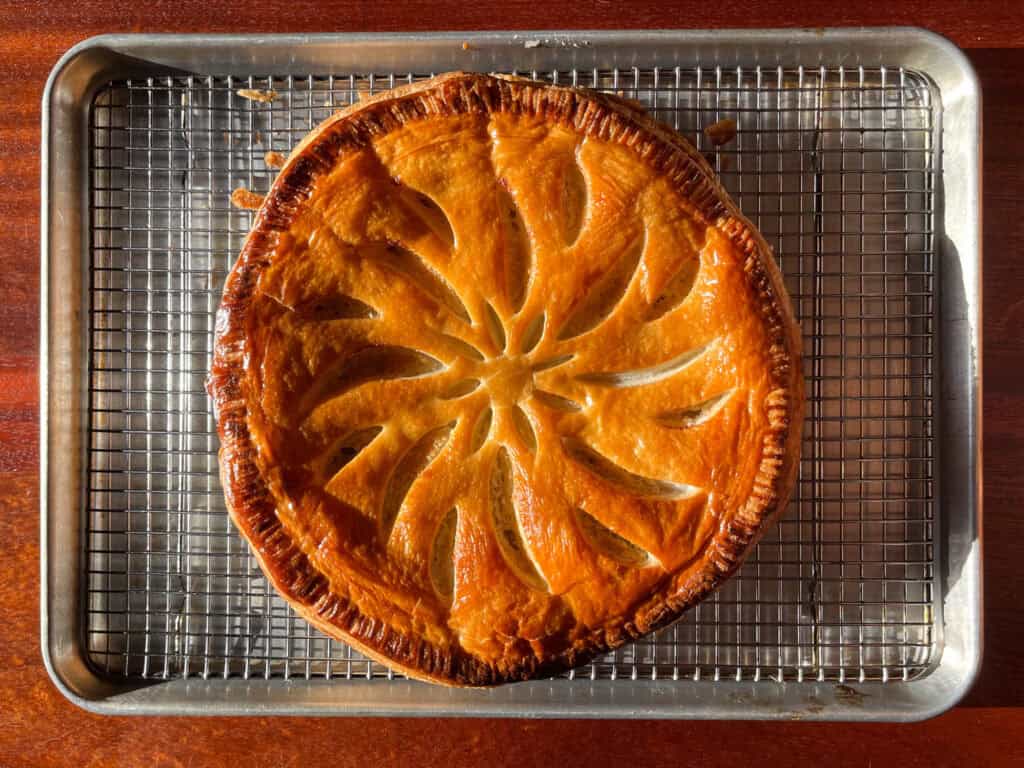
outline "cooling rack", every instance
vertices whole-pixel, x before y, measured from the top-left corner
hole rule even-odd
[[[68,608],[77,662],[94,687],[123,693],[76,694],[101,710],[132,697],[128,711],[289,711],[297,685],[306,693],[300,711],[374,710],[419,713],[474,711],[513,714],[627,714],[740,716],[749,701],[762,702],[760,716],[913,717],[926,712],[916,693],[934,683],[948,653],[948,531],[962,529],[944,515],[973,515],[973,505],[951,506],[941,467],[949,450],[958,451],[941,399],[949,393],[941,364],[957,346],[947,329],[958,309],[939,286],[948,252],[949,98],[927,55],[916,62],[898,49],[866,56],[868,34],[852,60],[829,40],[813,66],[800,47],[747,50],[740,35],[709,37],[736,47],[732,60],[678,48],[655,35],[544,34],[469,37],[468,51],[453,38],[409,39],[400,62],[402,38],[337,39],[352,52],[366,52],[357,69],[343,59],[318,59],[325,39],[307,38],[308,67],[281,67],[243,37],[230,39],[253,63],[226,67],[194,48],[188,66],[170,68],[155,55],[160,45],[135,38],[116,38],[148,49],[144,68],[117,59],[91,83],[81,107],[79,314],[68,331],[77,339],[77,536],[45,531],[76,551],[76,598]],[[229,204],[233,188],[266,192],[276,173],[265,154],[285,153],[322,119],[366,95],[454,68],[447,58],[469,55],[458,67],[503,71],[615,93],[638,101],[705,151],[728,190],[773,246],[803,331],[808,401],[802,460],[794,500],[733,580],[671,627],[555,679],[457,698],[409,681],[309,627],[270,587],[227,517],[217,473],[217,432],[204,387],[221,287],[253,216]],[[703,129],[722,119],[736,120],[736,138],[717,147]],[[953,56],[932,39],[906,32],[930,56]],[[199,705],[165,691],[191,686],[210,692]],[[227,692],[259,682],[262,706]],[[976,266],[959,251],[960,280],[976,280]],[[180,57],[187,38],[156,38]],[[969,393],[977,378],[960,374],[954,389]],[[253,89],[275,95],[268,103],[244,96]]]

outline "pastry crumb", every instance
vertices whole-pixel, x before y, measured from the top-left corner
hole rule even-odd
[[[468,51],[473,50],[476,48],[467,41],[463,41],[461,46],[463,51]]]
[[[241,187],[234,190],[231,195],[231,203],[237,208],[245,210],[256,210],[263,204],[264,197],[244,188]]]
[[[282,153],[274,151],[267,151],[264,156],[264,161],[267,166],[274,168],[280,168],[284,166],[286,158]]]
[[[731,141],[736,137],[737,131],[737,122],[733,119],[723,119],[704,127],[704,133],[714,146],[721,146]]]
[[[528,49],[537,48],[541,46],[541,40],[525,40],[524,43],[524,48]]]
[[[243,98],[264,103],[269,103],[275,100],[278,95],[276,91],[272,90],[246,89],[241,89],[236,91],[237,95]]]

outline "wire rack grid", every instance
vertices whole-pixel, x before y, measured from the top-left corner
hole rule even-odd
[[[674,68],[517,73],[561,83],[588,86],[636,99],[704,150],[733,196],[774,248],[803,329],[808,408],[798,486],[787,511],[759,544],[738,575],[674,626],[569,673],[572,679],[623,679],[905,681],[924,675],[941,651],[935,584],[934,390],[935,340],[934,207],[936,113],[934,91],[924,76],[900,68]],[[286,152],[318,122],[365,94],[430,74],[285,77],[174,76],[110,82],[95,96],[90,118],[89,457],[86,505],[84,640],[90,662],[99,673],[116,678],[238,677],[371,679],[393,673],[311,628],[274,593],[227,517],[217,474],[215,425],[204,389],[221,286],[250,226],[252,213],[231,208],[229,194],[238,186],[263,193],[276,173],[265,161],[267,151]],[[737,121],[735,140],[712,146],[702,129],[723,118]],[[242,97],[240,88],[276,92],[269,104]]]

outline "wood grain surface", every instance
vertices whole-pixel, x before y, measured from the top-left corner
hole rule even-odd
[[[5,240],[0,288],[0,766],[84,765],[415,766],[442,763],[452,768],[480,765],[671,765],[730,766],[786,764],[845,766],[1024,765],[1024,511],[1024,142],[1024,4],[1020,0],[869,2],[719,0],[701,3],[512,0],[464,5],[446,0],[416,0],[404,3],[302,2],[227,3],[220,0],[180,0],[161,4],[83,1],[65,3],[0,1],[0,208]],[[458,720],[107,718],[87,714],[66,701],[48,680],[39,649],[38,419],[39,155],[41,93],[48,71],[67,47],[92,34],[115,31],[340,31],[514,28],[772,27],[806,26],[905,24],[929,27],[966,48],[984,86],[984,458],[985,660],[979,681],[960,707],[929,722],[906,726],[734,723]]]

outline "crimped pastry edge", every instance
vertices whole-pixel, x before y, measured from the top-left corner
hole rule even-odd
[[[454,686],[487,686],[559,673],[676,621],[686,609],[701,601],[736,571],[757,539],[788,501],[798,466],[804,402],[799,330],[769,246],[732,201],[703,157],[684,138],[624,101],[588,90],[553,86],[519,78],[456,72],[391,90],[340,111],[313,130],[292,152],[260,209],[237,262],[228,277],[217,317],[214,356],[207,388],[214,402],[221,442],[220,468],[228,509],[271,583],[299,614],[327,635],[343,640],[366,655],[414,678]],[[261,274],[275,248],[275,232],[286,229],[319,174],[328,171],[345,148],[363,146],[375,137],[422,117],[471,112],[531,112],[605,140],[632,147],[643,161],[668,177],[706,220],[726,234],[745,257],[744,267],[770,334],[773,387],[765,401],[769,423],[751,496],[721,526],[699,557],[638,606],[630,622],[599,628],[558,654],[492,663],[476,658],[459,647],[443,648],[397,631],[375,617],[364,615],[348,598],[336,593],[284,530],[277,517],[274,499],[257,465],[256,452],[248,426],[248,396],[244,390],[248,308]]]

